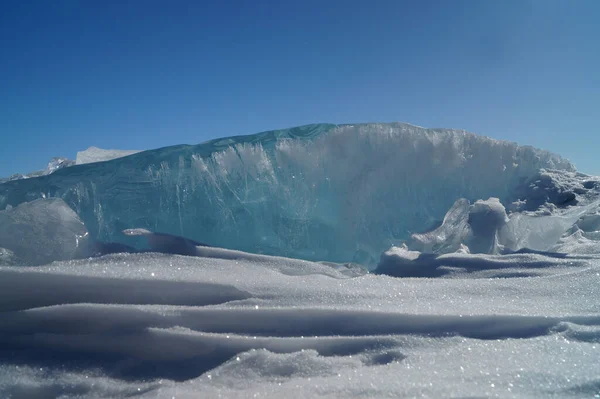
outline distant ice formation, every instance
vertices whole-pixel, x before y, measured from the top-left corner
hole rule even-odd
[[[48,175],[60,169],[76,165],[106,161],[123,157],[134,154],[141,151],[135,150],[106,150],[95,147],[89,147],[88,149],[77,153],[77,157],[75,161],[69,159],[64,157],[55,157],[50,160],[46,169],[26,174],[15,174],[7,178],[0,178],[0,184],[4,183],[8,181],[18,180],[31,178]]]
[[[136,150],[109,150],[97,148],[92,146],[87,149],[83,151],[77,152],[75,163],[76,165],[80,165],[84,164],[107,161],[123,157],[137,153],[142,151]]]
[[[195,146],[177,146],[142,152],[108,162],[79,165],[62,173],[0,185],[0,209],[43,197],[60,197],[78,214],[95,240],[137,245],[136,237],[123,237],[122,230],[135,227],[182,236],[215,246],[257,253],[336,262],[356,262],[367,265],[376,265],[382,252],[439,222],[458,198],[473,201],[494,197],[506,208],[527,196],[524,210],[536,209],[547,201],[555,201],[559,207],[568,205],[568,188],[547,183],[538,175],[541,168],[574,173],[575,169],[569,161],[549,152],[449,129],[425,129],[405,123],[352,125],[316,125],[215,140]],[[526,187],[537,184],[539,193],[530,198]],[[97,150],[90,150],[88,159],[99,159]],[[492,245],[490,236],[477,246]]]
[[[33,178],[50,174],[56,171],[56,170],[71,166],[75,164],[75,162],[64,157],[55,157],[50,160],[46,169],[39,171],[29,173],[25,175],[21,174],[14,174],[7,178],[0,178],[0,184],[9,181],[24,179]]]

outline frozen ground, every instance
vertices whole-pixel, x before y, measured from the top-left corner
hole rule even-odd
[[[67,261],[43,267],[0,268],[0,396],[10,398],[139,396],[153,398],[244,397],[591,397],[600,393],[600,263],[596,256],[550,257],[533,253],[508,256],[468,255],[470,262],[481,266],[435,279],[397,278],[367,274],[348,267],[269,257],[254,260],[228,260],[147,253],[111,255],[91,260]]]

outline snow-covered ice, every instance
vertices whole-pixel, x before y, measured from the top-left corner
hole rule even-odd
[[[600,396],[600,180],[577,172],[568,161],[549,153],[458,132],[395,124],[332,127],[327,125],[220,140],[193,147],[172,147],[107,162],[78,166],[69,171],[0,185],[0,380],[0,398],[189,398],[206,397],[327,398],[436,397],[578,398]],[[248,240],[236,242],[235,228]],[[229,249],[217,244],[228,237]],[[220,241],[210,235],[222,229]]]

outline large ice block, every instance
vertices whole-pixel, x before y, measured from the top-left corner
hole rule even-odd
[[[552,153],[455,130],[422,128],[406,124],[335,125],[322,124],[214,140],[198,145],[181,145],[146,151],[106,162],[72,166],[38,178],[0,184],[0,209],[43,197],[63,199],[82,219],[94,239],[136,245],[135,237],[125,237],[120,231],[133,227],[174,234],[212,245],[251,252],[339,262],[355,261],[365,264],[376,264],[382,251],[439,221],[459,197],[474,201],[481,198],[498,197],[502,202],[514,200],[515,191],[542,168],[575,171],[570,162]]]

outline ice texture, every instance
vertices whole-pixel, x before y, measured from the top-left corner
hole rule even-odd
[[[111,150],[101,149],[97,147],[92,146],[85,150],[77,152],[75,164],[79,165],[98,162],[102,162],[123,157],[131,155],[142,151],[138,150]]]
[[[0,185],[0,209],[45,196],[62,198],[80,216],[95,240],[138,245],[139,240],[122,235],[121,230],[137,227],[182,236],[214,246],[258,253],[337,262],[354,262],[375,265],[381,253],[411,235],[439,222],[458,197],[473,201],[494,196],[506,204],[518,200],[517,188],[521,188],[543,168],[575,172],[569,161],[549,152],[449,129],[426,129],[406,124],[388,124],[340,125],[316,125],[215,140],[195,146],[182,145],[147,151],[105,162],[73,166],[36,179],[10,182]]]

